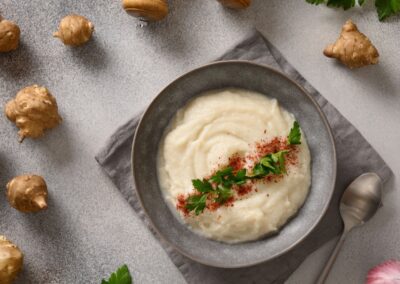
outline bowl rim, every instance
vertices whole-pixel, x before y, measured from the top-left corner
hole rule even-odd
[[[163,241],[183,255],[196,262],[209,266],[220,268],[231,269],[248,267],[269,262],[287,253],[304,241],[317,226],[325,215],[332,200],[333,194],[335,190],[337,173],[337,155],[335,142],[331,127],[326,117],[321,108],[314,98],[299,84],[284,73],[269,66],[245,60],[221,60],[206,64],[191,70],[179,76],[163,88],[151,101],[142,114],[135,130],[131,151],[131,171],[133,176],[133,180],[135,188],[133,189],[136,193],[143,211],[147,217],[151,226]],[[331,174],[331,186],[328,200],[324,206],[317,219],[303,235],[303,236],[286,248],[272,256],[268,259],[255,261],[244,265],[223,265],[210,261],[199,259],[195,256],[188,253],[168,240],[159,230],[151,218],[144,204],[141,193],[138,189],[137,191],[136,170],[134,163],[136,148],[136,142],[139,130],[143,125],[143,120],[148,114],[150,109],[154,107],[161,95],[172,85],[183,78],[189,76],[193,73],[215,66],[224,65],[235,64],[251,65],[257,67],[266,69],[287,80],[298,88],[310,101],[314,106],[322,120],[328,133],[331,143],[333,158],[333,171]],[[295,218],[297,213],[292,217]]]

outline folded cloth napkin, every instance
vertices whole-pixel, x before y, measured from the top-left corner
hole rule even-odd
[[[148,217],[144,214],[135,192],[131,169],[131,146],[135,130],[141,116],[136,116],[118,129],[110,138],[102,150],[97,154],[96,159],[130,204],[161,243],[188,283],[205,283],[209,284],[224,283],[283,283],[309,254],[334,237],[341,231],[342,225],[339,215],[338,208],[339,199],[343,191],[352,180],[364,172],[376,172],[386,182],[393,173],[379,155],[347,119],[346,119],[299,74],[285,59],[275,47],[256,31],[249,37],[222,56],[219,60],[246,60],[267,65],[282,71],[306,89],[318,103],[327,117],[332,129],[337,149],[337,179],[335,191],[328,211],[316,229],[300,244],[288,253],[269,262],[251,267],[236,269],[225,269],[210,267],[194,262],[179,253],[162,240],[149,223]]]

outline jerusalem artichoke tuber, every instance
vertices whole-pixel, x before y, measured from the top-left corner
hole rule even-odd
[[[58,31],[54,32],[52,36],[57,37],[66,45],[77,46],[84,44],[89,41],[91,37],[94,30],[94,25],[86,18],[82,16],[73,14],[67,16],[62,19],[59,25]]]
[[[14,23],[10,21],[3,19],[0,15],[0,52],[8,52],[17,49],[19,45],[20,35],[20,30],[18,26]]]
[[[145,21],[157,21],[161,20],[167,16],[168,12],[168,4],[166,0],[123,0],[122,3],[123,7],[128,13]]]
[[[43,135],[45,130],[56,127],[62,120],[58,113],[58,108],[56,100],[45,87],[40,87],[37,85],[32,85],[19,91],[14,99],[8,102],[5,108],[5,113],[8,119],[16,124],[19,129],[20,142],[22,142],[25,137],[37,138]]]
[[[47,194],[48,196],[47,186],[44,180],[41,176],[33,175],[22,175],[14,178],[8,182],[7,187],[7,197],[9,202],[11,206],[24,213],[37,212],[43,210],[47,208]]]
[[[0,235],[0,284],[11,284],[14,280],[22,268],[23,262],[23,255],[19,248],[11,242],[6,239],[5,237]]]
[[[221,4],[229,8],[238,9],[244,9],[250,6],[251,4],[251,0],[218,0]]]
[[[323,52],[325,56],[329,57],[336,58],[344,64],[350,68],[357,68],[372,64],[378,64],[379,54],[376,48],[366,36],[358,30],[356,25],[349,19],[342,28],[341,34],[338,40],[333,44],[328,45]]]

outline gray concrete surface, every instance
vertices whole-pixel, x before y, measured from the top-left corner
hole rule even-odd
[[[6,182],[15,175],[32,172],[43,175],[48,182],[50,194],[50,207],[48,211],[34,215],[24,215],[9,207],[4,195],[0,193],[0,232],[18,244],[25,253],[25,268],[17,283],[100,283],[101,278],[123,263],[129,265],[136,283],[185,283],[183,278],[162,249],[97,165],[94,159],[95,153],[117,126],[145,107],[158,91],[177,76],[217,57],[255,26],[274,43],[294,66],[347,117],[357,126],[397,174],[400,169],[400,156],[398,152],[400,137],[400,52],[400,17],[395,17],[384,23],[378,22],[372,2],[364,9],[354,9],[347,12],[312,6],[301,0],[256,0],[250,9],[240,13],[222,9],[215,0],[171,0],[171,11],[167,20],[141,28],[134,19],[124,13],[120,6],[120,1],[43,1],[39,0],[21,1],[2,0],[0,9],[5,17],[17,21],[22,30],[22,46],[18,51],[0,56],[0,105],[4,105],[23,86],[35,83],[46,85],[57,98],[64,123],[38,141],[26,140],[22,145],[17,142],[17,129],[3,116],[0,120],[0,186],[4,190]],[[386,259],[400,257],[400,194],[396,189],[399,182],[394,178],[386,188],[384,206],[373,220],[364,227],[354,231],[346,242],[327,283],[362,283],[366,273],[370,267]],[[344,21],[350,17],[369,35],[381,53],[380,65],[359,70],[350,71],[322,56],[321,51],[327,43],[335,40]],[[83,14],[93,21],[96,27],[94,39],[86,46],[76,49],[67,48],[51,36],[61,18],[71,12]],[[310,256],[290,278],[288,283],[312,283],[332,247],[331,242]]]

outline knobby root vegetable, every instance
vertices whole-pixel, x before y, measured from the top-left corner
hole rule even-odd
[[[14,178],[8,182],[7,187],[7,197],[9,202],[11,206],[20,211],[26,213],[37,212],[43,210],[47,208],[47,197],[48,195],[47,186],[44,179],[40,176],[34,175],[22,175]]]
[[[11,284],[17,276],[20,271],[21,271],[23,263],[23,255],[19,248],[11,242],[7,240],[4,236],[0,235],[0,284]]]
[[[86,18],[82,16],[73,14],[67,16],[62,19],[59,25],[58,31],[54,32],[53,36],[58,38],[66,45],[74,46],[78,46],[84,44],[89,41],[91,37],[94,30],[94,25]]]
[[[221,4],[229,8],[238,9],[244,9],[250,6],[251,4],[251,0],[218,0]]]
[[[0,15],[0,52],[8,52],[17,49],[19,45],[20,35],[20,30],[18,26],[14,23],[10,21],[3,19]]]
[[[158,21],[163,19],[167,16],[168,12],[168,5],[167,0],[123,0],[122,5],[126,12],[142,20],[147,21]]]
[[[45,130],[56,127],[62,120],[58,113],[58,108],[56,100],[45,87],[39,87],[37,84],[21,89],[17,94],[15,98],[7,103],[5,109],[5,113],[8,119],[16,124],[16,126],[20,129],[18,133],[20,138],[21,143],[25,137],[37,138],[43,135]]]
[[[328,45],[323,52],[325,56],[338,59],[341,62],[350,68],[357,68],[372,64],[378,64],[379,55],[378,51],[369,39],[369,38],[359,31],[356,25],[349,19],[344,25],[340,36],[337,41],[333,44]]]

